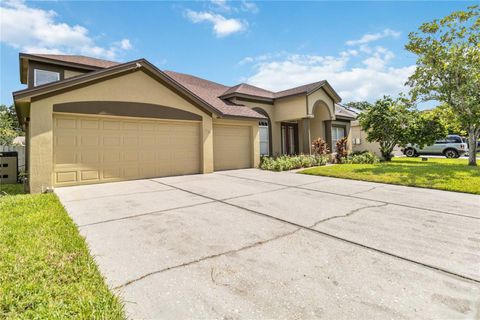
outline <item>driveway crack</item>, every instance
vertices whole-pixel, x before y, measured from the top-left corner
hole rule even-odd
[[[383,203],[385,204],[375,205],[371,205],[358,208],[352,210],[344,215],[339,215],[326,218],[320,220],[316,222],[308,228],[313,228],[322,223],[328,221],[335,219],[346,218],[352,216],[352,215],[361,211],[365,209],[374,208],[384,207],[390,205],[387,203]]]
[[[121,289],[144,279],[153,275],[159,274],[168,271],[192,265],[208,260],[210,260],[218,257],[232,254],[257,247],[276,240],[289,236],[301,230],[303,228],[297,228],[289,232],[283,233],[274,237],[265,240],[261,240],[240,248],[226,251],[224,252],[211,255],[192,260],[181,264],[165,268],[155,271],[146,274],[113,288],[115,290]]]
[[[292,233],[302,229],[335,239],[369,250],[396,258],[401,260],[406,261],[448,274],[471,281],[478,283],[480,283],[480,280],[464,275],[456,273],[447,269],[432,265],[413,259],[367,245],[323,231],[294,222],[277,217],[258,211],[245,207],[231,203],[222,200],[218,200],[208,196],[199,194],[189,190],[184,189],[158,181],[152,180],[158,183],[186,192],[212,200],[241,209],[247,212],[272,219],[299,228]],[[354,198],[382,203],[378,206],[394,205],[398,204],[382,201],[378,201],[352,196]],[[219,254],[210,257],[206,257],[207,260],[224,254]],[[297,187],[296,188],[305,190],[316,191],[305,188]],[[197,261],[193,261],[187,264],[195,263]],[[325,194],[330,192],[321,192]],[[406,205],[403,207],[411,207]],[[169,271],[171,268],[167,268]],[[177,267],[184,266],[181,265]],[[358,210],[356,209],[352,211]]]
[[[373,186],[375,187],[369,188],[368,190],[353,192],[355,193],[348,194],[348,196],[357,195],[363,193],[369,192],[374,190],[378,188],[378,186]]]

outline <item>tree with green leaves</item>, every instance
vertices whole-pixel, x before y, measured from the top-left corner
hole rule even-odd
[[[366,101],[353,101],[351,102],[345,103],[345,106],[359,110],[363,110],[372,105],[370,103]]]
[[[422,114],[425,118],[430,119],[438,119],[442,124],[445,128],[448,134],[455,134],[463,136],[467,135],[466,131],[459,119],[457,115],[451,107],[446,104],[443,104],[433,109],[423,111]]]
[[[436,19],[421,26],[418,31],[409,34],[409,41],[405,48],[417,55],[417,68],[407,82],[412,88],[411,92],[414,99],[423,101],[434,100],[443,102],[449,105],[468,134],[469,144],[469,165],[476,166],[476,154],[477,140],[480,133],[480,13],[479,6],[473,6],[464,11],[457,11],[441,19]]]
[[[4,105],[0,105],[0,145],[7,145],[11,144],[13,140],[18,134],[16,128],[16,124],[13,117],[12,118],[11,109]]]
[[[366,132],[368,141],[379,143],[382,158],[386,161],[390,161],[393,156],[392,153],[395,145],[404,146],[409,143],[416,144],[422,147],[433,143],[436,139],[446,136],[446,129],[436,117],[428,118],[424,116],[409,103],[407,99],[399,98],[395,100],[390,97],[386,96],[382,99],[379,99],[372,105],[366,107],[360,114],[358,118],[362,130]]]

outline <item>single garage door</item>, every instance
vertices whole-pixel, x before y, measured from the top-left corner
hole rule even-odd
[[[141,120],[116,117],[76,116],[54,114],[54,185],[70,185],[154,177],[200,173],[200,122],[188,121]]]
[[[252,150],[251,141],[251,127],[246,126],[213,125],[213,139],[214,161],[214,170],[222,170],[248,168],[252,167],[252,158],[251,154]]]

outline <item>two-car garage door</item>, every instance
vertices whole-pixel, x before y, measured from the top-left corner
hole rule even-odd
[[[77,116],[54,114],[54,185],[70,185],[163,176],[199,173],[201,164],[200,149],[200,121],[179,121],[143,120],[110,117]]]
[[[54,114],[53,161],[54,185],[59,186],[157,177],[201,173],[201,121],[176,121],[139,119],[118,117]],[[214,170],[222,170],[248,168],[252,166],[252,151],[251,126],[214,124],[213,129]]]

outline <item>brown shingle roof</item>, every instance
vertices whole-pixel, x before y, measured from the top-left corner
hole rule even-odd
[[[277,92],[274,95],[275,98],[279,98],[288,96],[293,95],[310,92],[312,90],[325,84],[325,80],[324,80],[316,82],[312,83],[311,83],[293,88]]]
[[[219,98],[229,87],[210,81],[199,78],[191,75],[169,71],[163,71],[169,76],[218,110],[225,115],[230,116],[258,118],[264,118],[264,116],[245,106],[233,103],[227,100],[223,100]]]
[[[80,55],[70,55],[48,54],[27,54],[30,56],[44,58],[64,62],[77,64],[99,68],[107,68],[121,64],[118,62],[110,61],[106,60],[88,57]]]
[[[249,84],[243,83],[242,83],[235,86],[231,87],[221,95],[223,96],[227,96],[231,94],[236,93],[244,94],[254,96],[269,98],[273,99],[274,97],[274,93],[268,90],[263,89]]]

